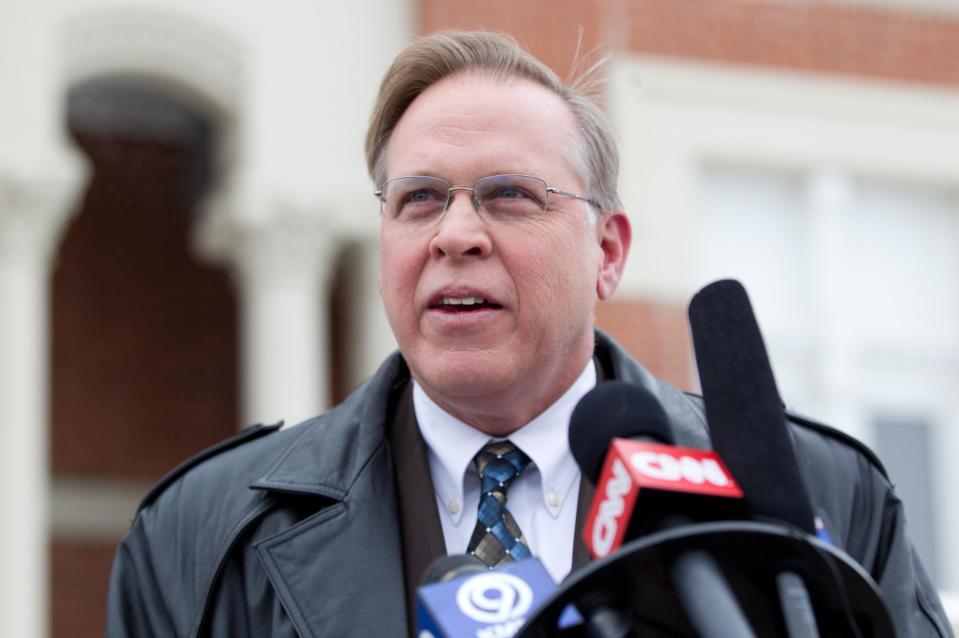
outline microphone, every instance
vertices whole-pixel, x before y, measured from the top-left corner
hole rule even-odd
[[[811,501],[786,424],[784,409],[762,337],[745,289],[736,280],[721,280],[705,287],[692,298],[688,311],[696,358],[713,448],[724,460],[745,493],[745,501],[751,513],[779,520],[815,535],[817,531]]]
[[[466,554],[454,554],[438,558],[431,563],[423,573],[420,583],[420,588],[436,583],[446,582],[469,574],[486,572],[490,569],[485,563],[474,555]]]
[[[647,531],[686,525],[696,519],[724,518],[723,514],[732,513],[742,493],[718,456],[713,452],[673,446],[669,420],[658,400],[644,387],[623,382],[607,382],[597,386],[583,397],[572,412],[569,433],[571,450],[582,470],[596,485],[596,493],[583,534],[588,547],[595,558],[606,557],[626,539],[637,538]],[[691,622],[700,635],[707,637],[748,637],[754,635],[719,567],[708,552],[698,549],[680,551],[669,563],[668,573]],[[597,638],[626,636],[622,610],[602,604],[586,611],[588,618],[586,625]],[[643,497],[642,516],[632,516],[639,496]],[[597,469],[607,446],[601,473]]]
[[[742,492],[716,452],[671,446],[672,436],[669,420],[658,400],[644,387],[619,381],[610,381],[598,385],[582,398],[572,413],[569,431],[570,449],[582,471],[597,487],[583,534],[584,540],[594,558],[603,558],[629,540],[669,524],[683,524],[695,520],[742,518]],[[644,516],[632,516],[638,506]]]
[[[824,635],[863,635],[892,638],[895,630],[876,584],[860,566],[815,533],[816,524],[766,355],[748,303],[722,307],[729,286],[742,288],[733,281],[705,289],[691,305],[690,316],[715,453],[671,447],[669,421],[652,395],[642,387],[620,388],[604,383],[588,393],[574,411],[570,426],[570,448],[583,472],[597,487],[584,537],[594,556],[606,556],[571,574],[521,631],[518,638],[549,637],[562,610],[574,603],[586,617],[585,634],[591,638],[618,638],[649,631],[654,635],[817,637],[821,627]],[[706,492],[709,475],[723,485],[722,475],[739,491],[720,499]],[[761,519],[778,519],[776,523],[745,521],[746,506]],[[608,612],[615,622],[596,626],[597,612]],[[703,512],[720,504],[718,520],[709,520]],[[737,323],[741,316],[752,323],[752,336]],[[737,430],[744,414],[749,422],[747,434]],[[648,484],[650,474],[671,480]],[[615,439],[624,434],[640,440]],[[707,520],[690,526],[690,519]],[[784,479],[788,487],[775,484]]]
[[[595,485],[599,478],[608,449],[614,438],[628,438],[668,444],[672,441],[672,432],[668,417],[657,399],[649,392],[637,385],[615,380],[600,383],[583,396],[572,411],[568,433],[570,449],[582,472]]]
[[[783,406],[760,330],[744,287],[736,280],[721,280],[705,287],[692,298],[689,307],[689,319],[713,447],[726,461],[745,492],[745,500],[752,514],[780,520],[811,534],[819,535],[811,501],[787,427]],[[803,580],[788,566],[778,570],[777,583],[789,636],[819,636],[811,601]]]
[[[476,557],[467,555],[453,555],[438,559],[427,568],[418,592],[417,609],[417,638],[509,638],[520,628],[530,613],[555,590],[556,586],[540,561],[532,558],[491,569]]]

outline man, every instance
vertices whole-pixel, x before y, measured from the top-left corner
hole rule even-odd
[[[572,406],[601,378],[620,378],[649,387],[666,407],[679,444],[709,447],[701,404],[654,378],[593,326],[594,305],[616,290],[630,245],[630,226],[616,196],[617,154],[608,125],[599,108],[504,36],[486,33],[447,33],[417,40],[399,55],[383,81],[367,138],[367,160],[381,206],[381,294],[400,350],[342,404],[325,415],[286,430],[258,427],[180,466],[147,496],[114,561],[107,636],[398,636],[412,629],[411,606],[422,570],[439,555],[469,551],[492,566],[535,553],[557,579],[587,559],[576,533],[589,496],[565,442]],[[902,636],[949,635],[940,604],[905,535],[900,505],[876,461],[867,451],[818,425],[794,425],[798,453],[809,468],[809,488],[836,542],[876,577]]]

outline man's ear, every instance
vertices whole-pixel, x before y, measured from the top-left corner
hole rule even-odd
[[[600,300],[606,300],[614,293],[617,288],[623,272],[631,243],[632,234],[630,222],[624,211],[614,210],[601,216],[597,222],[597,235],[602,255],[597,281],[597,295]]]

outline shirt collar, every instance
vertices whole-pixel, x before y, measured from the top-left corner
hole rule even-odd
[[[585,394],[596,385],[597,376],[594,361],[590,359],[579,376],[561,397],[536,417],[508,437],[514,444],[529,456],[535,469],[540,474],[544,507],[554,517],[558,516],[579,474],[579,469],[569,450],[568,441],[569,421],[574,407]],[[443,503],[464,502],[464,480],[476,453],[493,438],[452,416],[430,399],[414,379],[413,394],[414,409],[421,433],[428,447],[434,487]],[[461,509],[449,513],[457,524],[464,513]]]

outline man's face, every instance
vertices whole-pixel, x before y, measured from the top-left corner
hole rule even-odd
[[[619,212],[592,223],[584,201],[550,194],[547,213],[525,222],[495,223],[477,213],[467,192],[457,191],[445,215],[432,225],[410,227],[390,219],[382,219],[380,284],[388,319],[414,377],[434,401],[463,420],[492,434],[505,434],[516,429],[554,402],[581,372],[592,353],[595,300],[613,293],[629,243],[629,224]],[[478,179],[496,174],[517,173],[541,177],[548,185],[583,195],[584,186],[568,160],[567,149],[577,129],[573,115],[559,97],[544,88],[523,80],[498,80],[472,73],[445,78],[422,93],[400,119],[388,143],[387,178],[415,175],[439,177],[455,185],[470,186]],[[484,299],[483,304],[453,303],[471,299]]]

